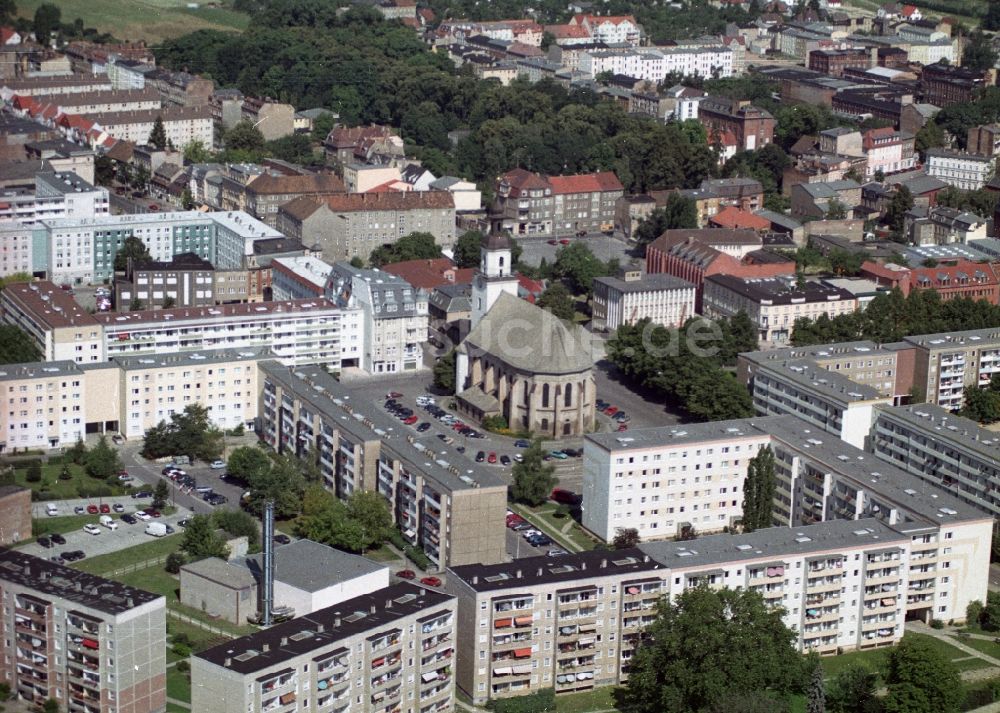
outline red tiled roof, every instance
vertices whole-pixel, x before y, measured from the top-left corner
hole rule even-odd
[[[586,27],[582,25],[564,24],[558,24],[556,25],[545,25],[545,31],[553,35],[556,39],[585,38],[589,38],[590,34]]]
[[[633,15],[611,16],[599,16],[591,14],[578,14],[573,17],[572,22],[576,24],[581,24],[588,21],[588,24],[597,25],[608,23],[616,25],[626,22],[630,22],[634,25],[638,24]]]
[[[722,210],[710,219],[710,223],[721,228],[736,229],[766,230],[770,228],[770,221],[747,211],[744,211],[734,206],[728,206]]]
[[[932,267],[911,269],[909,273],[910,288],[925,289],[933,288],[938,290],[977,285],[997,285],[1000,280],[992,263],[978,263],[966,260],[959,260]]]
[[[617,177],[613,172],[598,172],[594,173],[565,176],[550,176],[549,180],[554,194],[561,194],[614,191],[624,191],[623,186]]]
[[[470,284],[476,272],[476,268],[457,268],[449,258],[444,258],[411,260],[383,265],[380,269],[400,277],[415,287],[430,290],[441,286],[453,284]]]
[[[0,27],[0,44],[7,44],[14,35],[18,33],[11,27],[7,26],[2,26],[4,27]]]
[[[914,14],[917,10],[916,6],[910,5],[904,5],[902,8],[901,14],[906,17],[909,17]]]
[[[412,190],[412,187],[408,184],[400,180],[394,179],[373,187],[364,192],[369,193],[402,192]]]
[[[535,280],[519,274],[518,281],[519,291],[526,293],[526,298],[533,302],[534,295],[541,295],[545,288],[545,284],[544,280]]]
[[[534,173],[521,168],[516,168],[504,174],[500,177],[500,182],[506,182],[515,192],[519,191],[535,189],[544,189],[550,187],[547,181],[537,173]]]

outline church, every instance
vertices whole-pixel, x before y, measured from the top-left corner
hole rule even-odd
[[[456,403],[461,413],[480,420],[489,416],[503,416],[512,430],[524,430],[545,438],[578,437],[594,429],[595,393],[594,367],[589,334],[579,326],[564,322],[548,312],[518,297],[518,279],[512,268],[512,247],[508,235],[492,230],[482,241],[480,263],[472,288],[471,331],[456,351]]]

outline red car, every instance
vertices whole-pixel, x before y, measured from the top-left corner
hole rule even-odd
[[[395,399],[402,398],[403,394],[399,392],[394,391],[390,391],[386,395],[388,399]]]
[[[442,584],[441,580],[437,577],[433,576],[428,576],[420,579],[420,583],[427,586],[436,587],[440,587]]]
[[[553,245],[558,245],[560,241],[553,239],[548,241],[548,244]]]
[[[623,423],[618,426],[617,431],[619,432],[623,432],[628,430],[628,425],[624,423]]]
[[[161,512],[155,509],[150,508],[145,510],[146,514],[147,514],[154,518],[157,518],[161,517]]]
[[[560,488],[556,488],[551,491],[550,497],[553,501],[564,504],[573,505],[578,504],[581,500],[580,496],[570,491]]]
[[[395,572],[395,576],[407,580],[411,580],[415,578],[415,574],[414,571],[407,569]]]
[[[109,514],[111,511],[110,505],[106,504],[101,504],[99,509],[101,514]]]
[[[492,463],[490,464],[496,463],[497,459],[497,456],[495,452],[490,452],[487,459],[488,463]]]
[[[560,245],[569,245],[571,241],[568,239],[564,238],[559,240]]]
[[[413,415],[403,420],[403,423],[407,425],[411,425],[415,424],[418,420],[418,416],[414,415]]]
[[[91,504],[87,506],[87,510],[88,514],[97,514],[99,513],[99,509],[97,505],[95,505]]]
[[[506,523],[507,527],[510,528],[522,522],[524,522],[524,518],[516,514],[511,515],[507,516]]]
[[[617,413],[619,409],[618,408],[613,406],[610,406],[606,409],[605,409],[604,413],[609,416],[613,416]]]

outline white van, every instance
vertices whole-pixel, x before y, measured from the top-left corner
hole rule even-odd
[[[157,522],[151,522],[146,525],[145,532],[147,534],[156,537],[162,537],[166,535],[166,527],[163,523]]]
[[[107,515],[101,515],[99,519],[100,524],[108,529],[113,531],[118,528],[118,524],[111,516]]]
[[[46,512],[48,516],[56,516],[59,514],[59,510],[57,506],[53,503],[49,503],[46,507]]]

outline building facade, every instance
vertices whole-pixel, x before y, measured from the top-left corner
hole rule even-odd
[[[991,156],[975,155],[949,149],[939,149],[933,148],[927,150],[926,169],[928,175],[937,178],[951,186],[964,190],[977,190],[983,187],[991,178],[996,168],[995,158]]]
[[[624,193],[621,183],[612,172],[603,172],[570,176],[544,176],[521,169],[515,169],[503,175],[497,181],[494,213],[503,220],[501,227],[515,235],[558,235],[614,230],[616,202]]]
[[[643,319],[650,319],[652,323],[670,327],[682,326],[687,317],[694,314],[696,288],[692,283],[666,274],[644,275],[639,269],[625,271],[622,277],[602,277],[595,279],[593,289],[593,328],[611,332],[624,324],[632,324]]]

